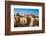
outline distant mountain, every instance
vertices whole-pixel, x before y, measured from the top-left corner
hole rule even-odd
[[[36,18],[38,18],[38,16],[33,14],[21,14],[17,13],[16,16],[21,16],[19,17],[28,16],[32,16]]]

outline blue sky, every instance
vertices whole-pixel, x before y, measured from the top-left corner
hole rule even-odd
[[[24,8],[14,8],[14,12],[15,14],[18,13],[22,15],[23,14],[33,14],[37,16],[39,15],[39,9],[30,9],[26,8],[28,9]]]

